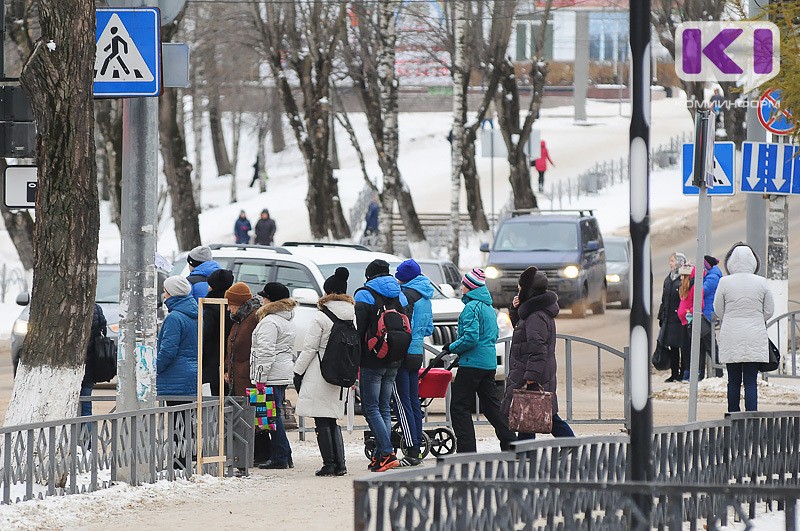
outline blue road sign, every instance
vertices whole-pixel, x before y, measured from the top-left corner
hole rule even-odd
[[[742,169],[741,192],[781,195],[800,194],[800,156],[798,156],[798,146],[787,144],[744,142],[742,152]]]
[[[770,88],[759,98],[758,113],[758,118],[763,127],[770,133],[778,135],[785,135],[794,132],[794,125],[791,119],[791,113],[781,105],[781,89]]]
[[[160,17],[158,8],[132,8],[128,9],[96,9],[96,61],[94,67],[94,95],[101,97],[143,97],[160,95],[162,87],[161,69]]]
[[[734,195],[735,155],[735,146],[733,142],[714,142],[714,186],[708,188],[708,195],[714,195],[727,196]],[[682,150],[682,163],[683,195],[699,195],[699,189],[692,185],[694,143],[685,143]]]

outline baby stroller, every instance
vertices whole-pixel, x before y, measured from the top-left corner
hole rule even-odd
[[[448,386],[452,378],[451,365],[446,368],[438,368],[434,366],[440,362],[446,353],[442,352],[432,359],[427,368],[419,370],[419,392],[420,404],[424,412],[434,399],[446,397]],[[423,459],[430,453],[437,457],[451,454],[455,452],[455,435],[449,427],[437,427],[432,429],[424,430],[422,434],[421,448]],[[404,436],[400,423],[393,410],[391,440],[396,453],[401,452],[405,458],[406,450],[410,445],[405,443]],[[376,441],[371,431],[367,430],[364,434],[365,442],[365,456],[371,459],[376,447]]]

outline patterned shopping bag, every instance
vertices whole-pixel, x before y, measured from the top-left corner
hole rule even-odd
[[[254,408],[255,412],[255,419],[254,424],[258,429],[275,431],[276,424],[277,411],[273,388],[264,386],[264,384],[258,383],[255,388],[247,388],[246,392],[250,406]]]

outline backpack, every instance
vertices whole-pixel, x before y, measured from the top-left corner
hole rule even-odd
[[[333,323],[323,357],[319,357],[321,373],[325,381],[332,385],[343,387],[351,387],[357,380],[360,363],[360,339],[357,331],[352,321],[341,320],[327,308],[322,306],[321,310]]]
[[[400,304],[399,298],[387,299],[371,288],[367,286],[363,287],[372,294],[375,300],[376,313],[370,321],[370,325],[365,335],[366,344],[369,351],[374,357],[392,363],[400,361],[405,358],[412,339],[411,325],[405,307]]]

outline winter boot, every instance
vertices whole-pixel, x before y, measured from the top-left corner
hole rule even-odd
[[[331,431],[327,426],[320,428],[316,428],[317,440],[320,451],[323,461],[323,467],[314,474],[317,476],[331,476],[335,475],[335,462],[334,443]]]
[[[339,424],[334,424],[332,431],[332,436],[335,460],[335,475],[340,476],[347,474],[347,471],[345,459],[345,451],[342,433]]]
[[[269,461],[271,456],[271,441],[269,437],[269,433],[260,429],[256,429],[254,435],[254,450],[253,465],[256,467]]]

